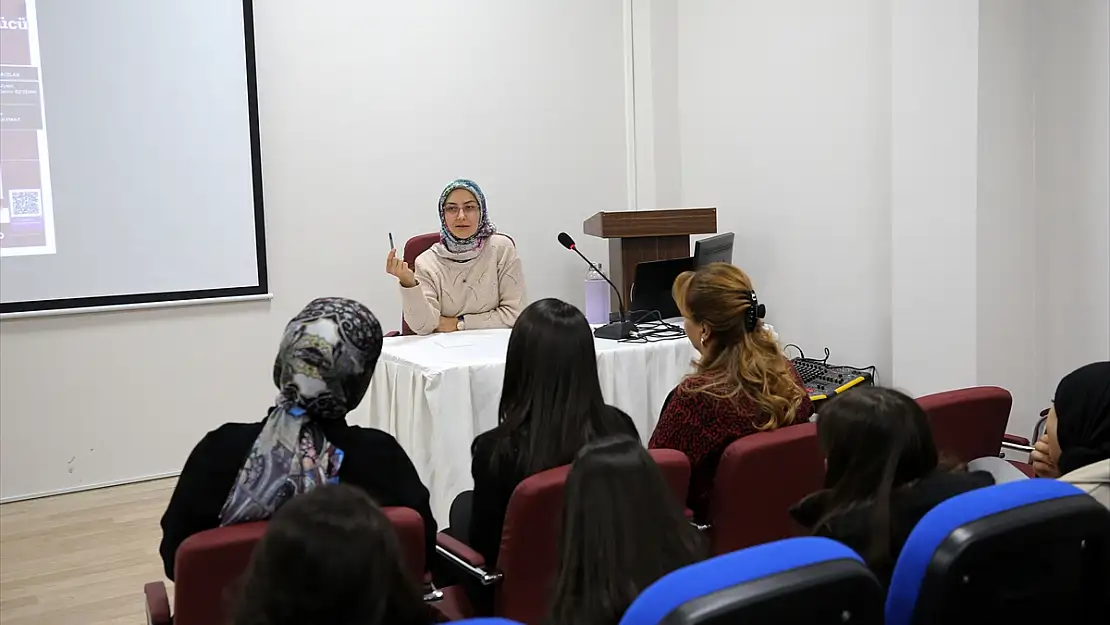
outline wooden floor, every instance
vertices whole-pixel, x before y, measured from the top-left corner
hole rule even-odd
[[[4,625],[133,625],[145,623],[142,587],[144,583],[163,579],[161,561],[157,551],[161,535],[159,522],[176,480],[169,479],[0,505],[0,622]]]

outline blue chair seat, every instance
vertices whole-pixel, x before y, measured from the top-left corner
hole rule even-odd
[[[895,567],[885,608],[887,625],[921,625],[939,623],[949,625],[1017,622],[1079,625],[1110,622],[1110,512],[1077,487],[1050,479],[1034,479],[1001,484],[958,495],[933,508],[911,532]]]
[[[825,538],[805,537],[784,540],[744,549],[683,568],[662,578],[644,591],[625,613],[620,625],[720,625],[726,623],[817,623],[880,624],[882,617],[882,588],[857,554],[842,544]]]

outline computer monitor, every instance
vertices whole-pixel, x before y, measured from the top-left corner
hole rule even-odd
[[[681,316],[671,294],[673,283],[682,272],[693,269],[693,258],[685,258],[641,262],[636,265],[629,306],[633,319],[637,320],[645,317],[647,313],[658,311],[661,319],[668,319]]]
[[[734,241],[735,235],[731,232],[720,234],[697,241],[695,245],[694,260],[695,269],[714,262],[732,263]]]

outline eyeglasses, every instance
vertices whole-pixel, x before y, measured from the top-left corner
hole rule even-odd
[[[457,216],[461,210],[463,214],[469,217],[474,217],[479,213],[480,209],[478,205],[473,203],[469,203],[460,207],[458,204],[448,204],[444,206],[444,213],[449,216]]]

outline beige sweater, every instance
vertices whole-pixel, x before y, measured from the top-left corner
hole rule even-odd
[[[442,317],[463,317],[467,329],[512,328],[524,305],[524,283],[521,264],[513,242],[504,235],[493,235],[476,258],[467,262],[456,262],[442,258],[430,249],[416,258],[414,270],[419,284],[410,288],[401,288],[404,319],[413,331],[422,336],[436,331]]]
[[[1075,470],[1058,479],[1073,484],[1093,497],[1102,505],[1110,510],[1110,458],[1090,464]]]

